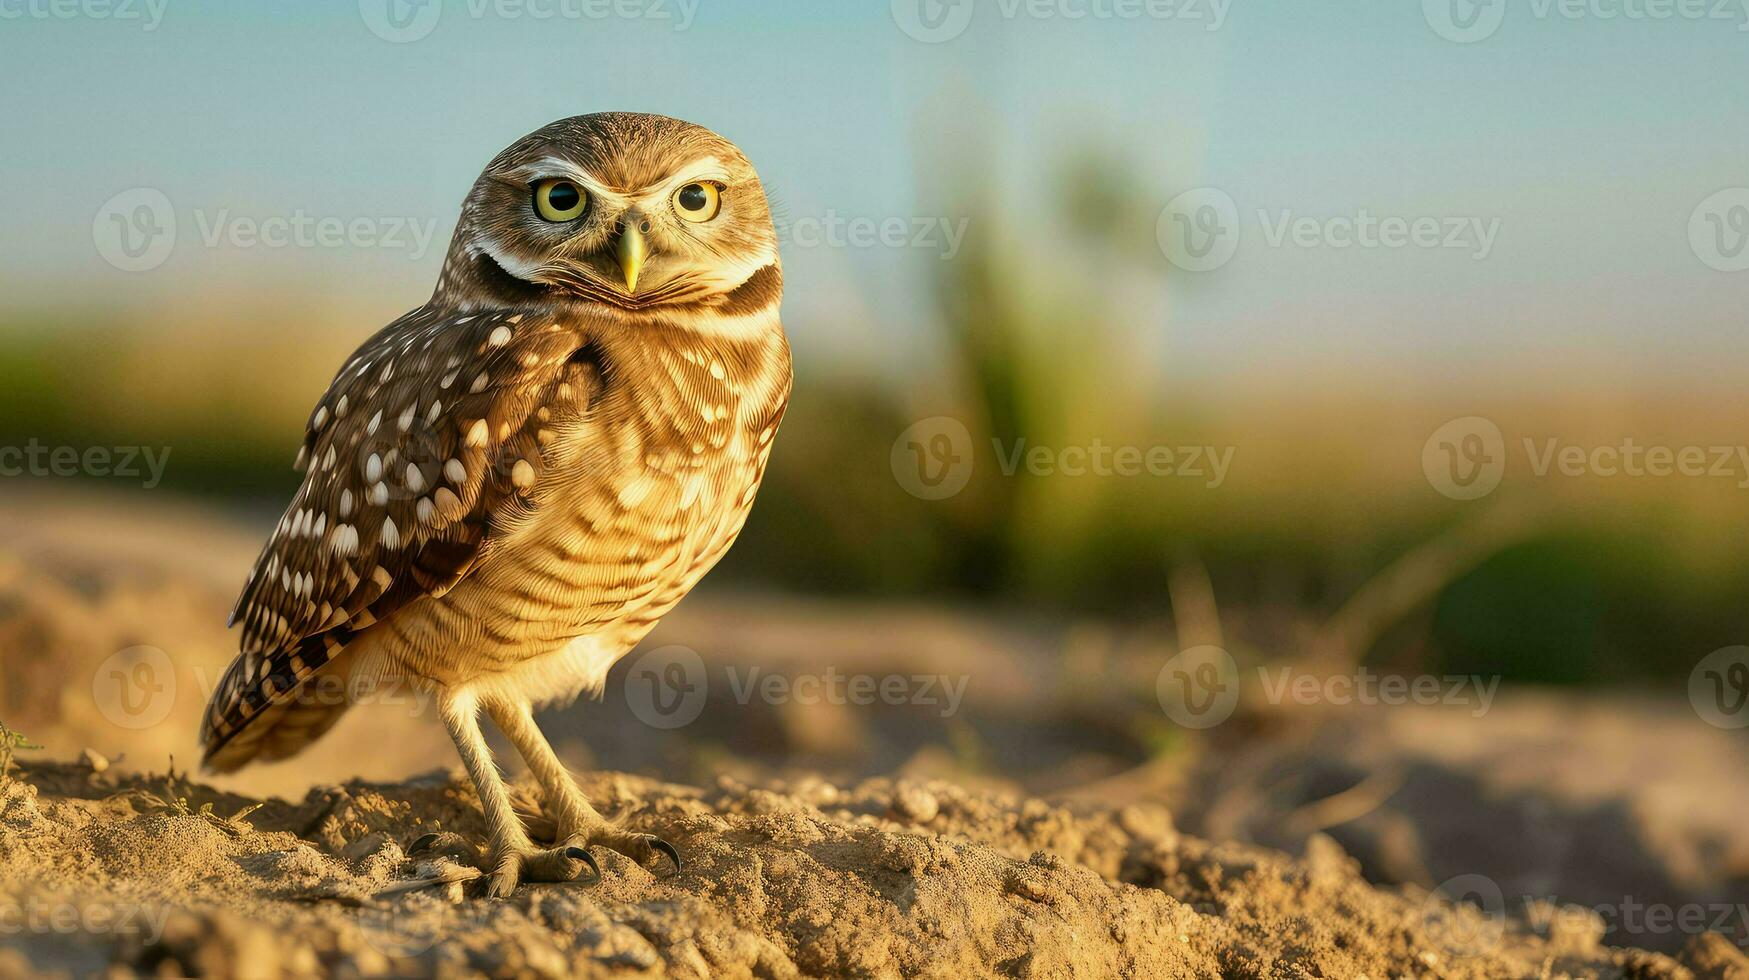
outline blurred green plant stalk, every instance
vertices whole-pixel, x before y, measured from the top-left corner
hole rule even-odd
[[[1491,498],[1464,502],[1441,497],[1421,470],[1423,445],[1435,428],[1484,404],[1512,441],[1549,435],[1577,445],[1615,443],[1625,436],[1680,445],[1741,442],[1739,404],[1687,389],[1631,398],[1597,378],[1515,392],[1479,383],[1442,392],[1415,389],[1356,369],[1352,376],[1194,380],[1171,368],[1166,309],[1172,293],[1147,215],[1136,215],[1126,202],[1150,199],[1120,167],[1091,156],[1064,164],[1061,199],[1033,211],[999,206],[970,170],[949,179],[946,194],[973,230],[953,262],[925,255],[940,332],[920,372],[897,383],[806,362],[750,526],[714,580],[863,596],[924,596],[1077,614],[1151,616],[1169,613],[1167,575],[1186,556],[1206,567],[1219,606],[1262,620],[1279,614],[1314,629],[1393,563],[1499,506],[1531,504],[1536,522],[1431,586],[1431,598],[1384,624],[1369,657],[1556,682],[1679,674],[1707,651],[1749,637],[1749,552],[1740,545],[1747,493],[1728,480],[1535,476],[1516,464]],[[297,483],[290,466],[308,408],[361,337],[358,316],[253,304],[270,311],[239,323],[223,312],[165,320],[72,311],[0,322],[0,444],[157,445],[175,449],[163,486],[273,515]],[[1231,470],[1217,487],[1200,478],[1003,471],[1005,453],[1087,445],[1201,447],[1231,452]],[[972,434],[973,470],[964,491],[940,501],[908,494],[889,465],[895,439],[916,421],[943,414],[960,420]],[[831,328],[786,317],[792,335]]]

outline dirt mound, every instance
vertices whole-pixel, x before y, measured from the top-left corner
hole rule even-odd
[[[958,611],[834,604],[786,597],[693,597],[662,629],[661,642],[696,648],[716,678],[697,723],[672,731],[646,725],[625,693],[541,720],[578,769],[636,769],[674,782],[594,772],[583,783],[603,808],[677,843],[688,857],[684,875],[663,878],[605,851],[603,881],[526,886],[506,902],[473,897],[482,821],[470,783],[448,772],[403,779],[456,758],[440,727],[407,704],[358,710],[299,760],[202,785],[181,776],[210,685],[236,649],[223,617],[260,539],[191,509],[118,509],[71,497],[46,501],[0,498],[0,651],[0,721],[42,743],[0,788],[0,978],[46,974],[277,975],[1270,977],[1749,977],[1729,922],[1642,930],[1534,895],[1608,908],[1623,898],[1675,908],[1744,910],[1742,744],[1618,701],[1499,706],[1483,725],[1426,712],[1374,712],[1312,738],[1303,728],[1232,726],[1228,741],[1160,756],[1128,698],[1152,699],[1160,658],[1152,647]],[[753,666],[774,676],[946,674],[970,680],[961,712],[733,697]],[[1322,801],[1365,798],[1377,805],[1332,821]],[[56,765],[87,745],[118,760]],[[1480,911],[1427,892],[1436,881]],[[1666,955],[1603,945],[1657,945]],[[377,780],[324,785],[338,774]],[[438,846],[407,853],[433,832]]]
[[[1411,889],[1395,893],[1369,887],[1337,845],[1324,838],[1303,862],[1255,847],[1212,844],[1177,833],[1166,810],[1140,805],[1105,811],[969,791],[947,783],[871,780],[846,790],[822,781],[752,787],[728,781],[702,790],[607,773],[584,777],[587,790],[632,827],[662,832],[687,855],[684,874],[660,877],[616,854],[600,851],[604,880],[524,886],[508,901],[473,898],[473,848],[483,828],[469,784],[447,772],[397,784],[355,783],[313,790],[299,803],[253,801],[172,776],[118,776],[81,764],[26,763],[0,791],[0,975],[87,974],[113,965],[144,972],[237,976],[326,974],[756,977],[826,976],[1231,977],[1746,977],[1749,964],[1732,944],[1701,936],[1679,960],[1598,945],[1602,925],[1582,915],[1555,916],[1540,930]],[[407,849],[432,832],[439,844],[409,858]]]

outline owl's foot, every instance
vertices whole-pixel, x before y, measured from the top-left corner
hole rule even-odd
[[[665,856],[673,867],[672,875],[678,876],[684,867],[679,852],[672,844],[656,835],[623,831],[603,821],[584,824],[562,837],[574,850],[598,845],[624,855],[640,865],[646,864],[658,855]]]
[[[528,763],[542,794],[542,817],[554,831],[554,839],[564,845],[581,848],[598,845],[620,853],[643,866],[659,854],[666,857],[674,868],[673,875],[681,874],[682,863],[678,850],[670,843],[654,835],[627,831],[605,818],[593,807],[555,754],[535,723],[528,702],[500,703],[489,705],[492,716]]]
[[[526,843],[504,843],[490,847],[486,863],[488,872],[484,894],[493,899],[510,897],[520,882],[563,882],[575,880],[585,867],[591,869],[595,882],[602,878],[601,869],[595,858],[581,847],[568,845],[547,849],[538,848]]]
[[[520,881],[558,882],[574,880],[584,866],[589,868],[595,881],[601,881],[602,871],[596,859],[582,847],[570,845],[546,849],[535,847],[531,843],[506,841],[490,849],[484,870],[489,872],[485,888],[487,896],[496,898],[508,897]],[[416,840],[408,850],[409,855],[446,855],[466,863],[481,863],[468,856],[478,852],[459,835],[430,833]]]

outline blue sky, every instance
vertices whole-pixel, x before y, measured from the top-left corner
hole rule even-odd
[[[395,44],[370,29],[381,0],[233,3],[216,0],[0,0],[0,76],[6,87],[0,311],[52,304],[69,293],[111,304],[174,305],[192,283],[342,297],[363,315],[391,316],[428,292],[457,203],[480,166],[508,141],[556,116],[612,108],[658,111],[707,124],[742,144],[791,218],[957,219],[935,188],[943,161],[981,171],[1015,220],[964,232],[1026,236],[1033,255],[1051,255],[1050,228],[1033,220],[1064,151],[1091,140],[1131,165],[1146,227],[1182,191],[1214,187],[1232,201],[1239,232],[1232,259],[1211,271],[1184,271],[1165,254],[1121,273],[1164,297],[1135,307],[1183,371],[1221,373],[1261,365],[1389,363],[1426,370],[1586,355],[1680,372],[1713,368],[1749,351],[1743,324],[1749,281],[1726,254],[1698,255],[1692,228],[1734,238],[1737,198],[1721,198],[1712,219],[1696,208],[1719,191],[1749,187],[1749,12],[1705,2],[1734,19],[1628,16],[1660,0],[1492,0],[1505,15],[1486,37],[1465,44],[1440,36],[1438,0],[1324,4],[1247,0],[1217,0],[870,0],[614,0],[639,17],[587,17],[602,0],[442,0],[429,35]],[[789,317],[814,327],[796,343],[806,356],[900,361],[929,336],[928,263],[940,260],[940,235],[923,247],[789,247]],[[267,248],[204,243],[203,227],[297,212],[338,219],[399,217],[434,224],[440,242],[423,255],[404,247]],[[150,272],[118,271],[94,247],[93,217],[114,194],[140,186],[162,190],[178,217],[175,251]],[[1433,220],[1456,246],[1335,247],[1361,217]],[[900,28],[919,8],[946,18],[972,15],[952,38],[925,44]],[[100,13],[109,2],[132,2],[141,20]],[[1288,228],[1312,218],[1301,245]],[[1490,10],[1453,0],[1462,16]]]

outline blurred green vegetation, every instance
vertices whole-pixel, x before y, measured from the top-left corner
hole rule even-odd
[[[1124,202],[1143,198],[1122,166],[1094,155],[1066,161],[1056,185],[1073,189],[1039,225],[1015,228],[1016,213],[978,195],[976,178],[962,175],[955,198],[976,228],[956,262],[931,262],[950,404],[921,406],[890,386],[803,376],[758,512],[728,565],[729,573],[788,587],[863,595],[919,595],[1119,617],[1171,614],[1167,581],[1173,562],[1191,559],[1207,569],[1224,620],[1302,623],[1311,632],[1401,557],[1438,544],[1493,508],[1524,507],[1536,518],[1436,584],[1428,600],[1403,609],[1348,656],[1405,670],[1502,675],[1511,680],[1563,684],[1684,678],[1700,656],[1749,636],[1749,550],[1741,546],[1746,494],[1730,480],[1512,479],[1490,501],[1454,502],[1437,495],[1421,471],[1422,442],[1444,421],[1469,414],[1476,395],[1396,397],[1359,372],[1320,390],[1259,386],[1214,397],[1167,397],[1161,365],[1135,350],[1138,293],[1166,294],[1151,220],[1140,220]],[[1740,443],[1730,411],[1676,385],[1651,413],[1575,372],[1574,391],[1500,397],[1495,413],[1511,444],[1522,433],[1591,445],[1664,436],[1672,446]],[[1037,444],[1232,445],[1238,454],[1231,483],[1215,490],[1190,481],[1000,474],[989,445]],[[922,501],[905,494],[887,467],[892,440],[915,420],[949,414],[970,427],[980,463],[967,490],[946,501]],[[1054,242],[1049,255],[1004,251],[1010,242]],[[1261,656],[1300,656],[1306,650],[1265,649]],[[1267,639],[1296,641],[1291,628]]]
[[[805,362],[758,506],[717,580],[852,597],[915,597],[1061,615],[1154,618],[1172,614],[1167,576],[1186,561],[1206,570],[1230,641],[1277,657],[1303,654],[1322,625],[1395,563],[1456,534],[1491,508],[1529,503],[1537,519],[1431,585],[1428,598],[1392,611],[1348,655],[1391,667],[1569,684],[1681,678],[1708,651],[1749,639],[1749,553],[1741,546],[1745,492],[1730,481],[1531,478],[1516,471],[1491,499],[1458,503],[1437,495],[1421,472],[1422,443],[1444,420],[1477,413],[1496,418],[1510,442],[1528,433],[1606,442],[1627,436],[1684,445],[1740,442],[1737,418],[1696,391],[1629,400],[1576,376],[1570,390],[1433,392],[1395,389],[1359,370],[1349,377],[1196,383],[1162,363],[1155,346],[1171,293],[1148,221],[1130,213],[1122,168],[1093,156],[1064,163],[1062,186],[1081,189],[1030,214],[999,206],[966,174],[947,191],[975,229],[954,262],[923,256],[939,327],[927,371],[903,383]],[[290,465],[306,409],[363,335],[351,318],[283,308],[241,323],[213,313],[173,320],[95,310],[13,314],[0,323],[0,444],[149,445],[173,449],[163,486],[268,520],[297,485]],[[1191,479],[1002,474],[990,444],[1231,446],[1233,470],[1219,488]],[[914,422],[942,414],[961,420],[972,434],[977,465],[964,492],[927,502],[906,492],[889,464],[894,440]],[[117,507],[142,488],[112,479]],[[793,335],[826,327],[789,318]]]

